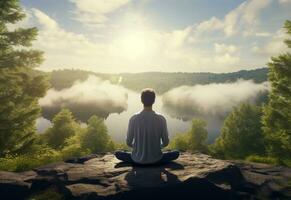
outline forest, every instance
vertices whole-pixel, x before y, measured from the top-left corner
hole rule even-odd
[[[291,166],[291,54],[287,52],[276,57],[272,57],[267,68],[223,74],[205,73],[173,73],[153,72],[133,74],[129,73],[113,74],[96,73],[78,70],[67,70],[55,71],[48,73],[42,72],[36,69],[45,58],[42,51],[31,48],[32,42],[36,39],[38,31],[36,28],[20,28],[11,31],[7,24],[14,24],[25,17],[23,10],[16,0],[0,1],[0,111],[0,169],[10,171],[22,171],[53,162],[94,153],[112,152],[117,149],[128,149],[125,145],[113,141],[104,122],[104,116],[93,115],[85,122],[86,126],[78,120],[68,108],[62,108],[52,119],[52,127],[48,128],[43,134],[38,134],[35,125],[37,119],[41,114],[41,108],[38,102],[51,87],[60,90],[71,86],[77,80],[86,80],[89,75],[96,75],[113,83],[122,85],[127,88],[138,91],[145,87],[152,87],[159,93],[163,93],[175,87],[183,85],[189,85],[232,82],[238,79],[252,80],[257,84],[268,80],[270,87],[267,100],[258,105],[252,105],[246,102],[235,107],[226,117],[217,139],[213,144],[205,144],[208,134],[206,128],[207,123],[203,120],[198,118],[192,119],[192,123],[187,132],[179,134],[172,139],[168,149],[177,149],[183,151],[199,151],[223,159],[238,159],[280,165]],[[287,20],[284,25],[286,33],[291,37],[291,21]],[[291,49],[291,38],[284,42]]]
[[[160,94],[164,93],[173,88],[183,85],[189,85],[217,83],[234,82],[239,79],[249,80],[253,80],[255,83],[259,83],[267,81],[268,68],[258,68],[260,69],[248,70],[242,70],[237,72],[229,73],[218,74],[214,73],[197,73],[175,72],[171,73],[161,72],[128,73],[112,74],[96,73],[82,70],[74,69],[56,70],[49,73],[50,81],[51,87],[59,90],[71,87],[75,81],[79,80],[83,81],[87,79],[89,75],[94,75],[103,79],[109,80],[113,83],[118,83],[119,80],[121,85],[129,89],[139,92],[144,88],[149,87],[154,88],[157,93]]]

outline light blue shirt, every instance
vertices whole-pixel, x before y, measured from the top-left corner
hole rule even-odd
[[[161,150],[162,148],[167,146],[169,142],[167,126],[166,119],[160,114],[153,111],[142,110],[134,115],[130,118],[128,128],[126,141],[127,145],[133,148],[132,154],[131,156],[134,161],[138,163],[145,164],[155,163],[161,159],[163,154]]]

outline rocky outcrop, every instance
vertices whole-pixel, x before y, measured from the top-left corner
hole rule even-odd
[[[169,163],[165,165],[155,166],[134,166],[118,161],[112,154],[98,155],[91,155],[87,157],[72,159],[65,162],[60,162],[37,168],[34,170],[21,173],[4,172],[0,172],[0,199],[24,199],[30,194],[35,192],[44,190],[53,186],[68,199],[124,199],[128,200],[133,199],[156,199],[160,198],[181,199],[269,199],[291,199],[291,169],[283,167],[275,167],[268,165],[249,163],[226,161],[215,159],[203,154],[182,153],[179,159],[175,162]]]

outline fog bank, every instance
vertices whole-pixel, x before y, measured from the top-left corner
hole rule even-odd
[[[40,105],[43,111],[43,117],[51,120],[55,114],[61,110],[61,108],[67,108],[71,110],[77,119],[86,122],[90,116],[95,115],[93,114],[106,118],[111,113],[120,113],[127,109],[127,102],[128,96],[125,88],[121,86],[113,84],[106,80],[107,81],[102,80],[95,76],[89,76],[88,79],[83,82],[78,81],[74,83],[74,85],[69,88],[64,89],[60,91],[53,89],[48,90],[47,95],[39,100]]]

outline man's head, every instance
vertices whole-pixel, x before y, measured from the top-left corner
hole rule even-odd
[[[153,89],[149,88],[146,88],[142,90],[141,96],[141,100],[144,106],[147,107],[152,106],[155,101],[155,93]]]

